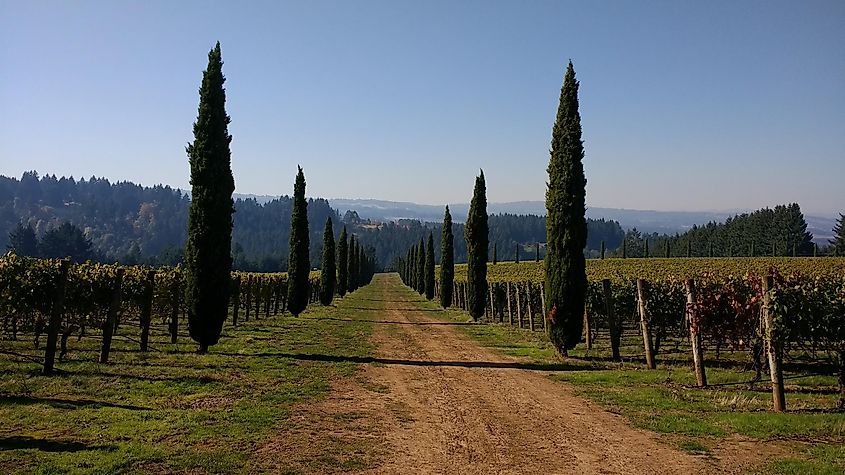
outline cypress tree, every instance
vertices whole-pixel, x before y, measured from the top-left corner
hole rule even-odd
[[[434,245],[432,232],[430,232],[428,237],[427,250],[425,264],[425,295],[427,300],[432,300],[434,296],[435,278],[435,268]]]
[[[519,262],[520,257],[519,248],[519,243],[515,243],[515,247],[514,262],[518,264]]]
[[[494,265],[497,264],[497,243],[494,242],[493,249],[493,254],[492,261]]]
[[[540,260],[540,243],[538,242],[536,243],[535,254],[535,262],[539,262]]]
[[[424,241],[421,237],[418,249],[417,260],[417,264],[416,289],[420,295],[424,294],[425,290],[425,270],[426,250]]]
[[[337,248],[337,280],[336,284],[338,293],[341,297],[345,295],[347,291],[348,275],[348,254],[347,233],[346,226],[344,226],[339,237]]]
[[[328,217],[326,221],[323,240],[323,248],[321,268],[320,291],[320,300],[322,305],[326,306],[331,304],[335,291],[336,279],[335,244],[333,232],[332,218]]]
[[[417,262],[416,257],[416,244],[413,244],[409,250],[409,271],[408,286],[416,291],[417,286],[416,285],[416,266]]]
[[[468,257],[467,266],[467,300],[469,313],[476,321],[484,315],[485,311],[487,295],[487,264],[488,258],[487,254],[489,245],[487,207],[485,178],[482,170],[480,174],[476,179],[473,194],[465,227],[465,236]]]
[[[194,141],[185,148],[189,158],[191,174],[192,197],[188,214],[188,235],[184,251],[185,273],[185,302],[187,307],[189,334],[197,342],[201,353],[207,352],[208,347],[218,342],[228,311],[232,260],[231,253],[231,237],[234,207],[232,196],[235,187],[231,167],[230,136],[227,129],[230,119],[225,110],[225,94],[220,42],[208,53],[208,65],[203,74],[197,120],[193,125]]]
[[[834,238],[829,241],[833,248],[834,255],[838,256],[845,255],[845,215],[841,214],[833,229]]]
[[[644,256],[645,258],[649,258],[649,243],[647,238],[644,242]]]
[[[587,283],[583,250],[586,245],[585,194],[586,181],[582,162],[584,155],[578,101],[578,87],[573,66],[570,60],[564,79],[556,121],[553,128],[548,172],[549,176],[546,195],[547,221],[547,250],[545,260],[546,304],[548,334],[558,353],[565,356],[581,339]]]
[[[356,246],[356,242],[354,234],[349,237],[347,268],[347,289],[350,293],[356,290],[355,282],[357,269],[355,260]]]
[[[449,207],[446,205],[442,229],[441,252],[441,262],[440,271],[441,283],[440,302],[443,309],[452,306],[454,278],[454,238],[452,230],[452,222]]]
[[[292,210],[288,268],[288,292],[287,303],[288,309],[294,316],[298,316],[307,306],[309,298],[309,278],[310,270],[309,247],[309,230],[305,192],[306,183],[302,168],[298,166],[298,171],[294,187],[293,206]]]

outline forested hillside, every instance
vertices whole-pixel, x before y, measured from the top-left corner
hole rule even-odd
[[[180,190],[161,185],[146,187],[129,182],[111,182],[104,178],[77,179],[27,172],[19,179],[0,176],[0,241],[3,249],[9,246],[9,234],[21,224],[31,227],[39,240],[65,223],[76,226],[91,243],[91,256],[98,260],[137,263],[174,264],[179,262],[186,237],[188,196]],[[235,269],[272,272],[286,269],[290,233],[291,197],[283,196],[264,203],[253,198],[236,199],[232,243]],[[348,212],[342,220],[326,199],[309,199],[310,246],[311,262],[320,262],[323,224],[331,215],[337,235],[344,224],[376,258],[381,266],[389,265],[395,257],[433,230],[439,250],[440,225],[413,220],[379,223],[360,219],[356,213]],[[545,243],[545,217],[531,215],[500,214],[490,216],[490,243],[495,243],[499,260],[513,260],[517,246],[523,259],[534,259],[536,242]],[[618,247],[625,233],[616,221],[588,220],[588,252],[595,254],[604,240],[609,250]],[[457,262],[466,262],[466,247],[463,237],[463,224],[455,224],[455,258]]]

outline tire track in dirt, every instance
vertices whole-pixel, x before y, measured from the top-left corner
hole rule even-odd
[[[519,369],[517,360],[486,349],[455,330],[454,326],[435,319],[413,301],[412,295],[395,277],[381,275],[374,280],[375,295],[386,303],[373,338],[379,358],[390,363],[368,365],[363,375],[377,385],[389,388],[387,392],[366,394],[369,413],[380,414],[379,431],[388,454],[380,465],[366,473],[435,473],[496,474],[525,473],[665,474],[726,473],[716,463],[661,445],[653,435],[629,427],[621,416],[611,414],[575,395],[565,385],[546,379],[547,372]]]

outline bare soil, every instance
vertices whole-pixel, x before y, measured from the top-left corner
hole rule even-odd
[[[307,409],[309,422],[285,435],[286,442],[266,447],[264,452],[283,454],[305,442],[312,452],[319,446],[341,440],[363,450],[359,463],[349,463],[348,457],[335,464],[313,465],[314,453],[306,453],[292,468],[308,472],[353,472],[380,474],[438,473],[481,474],[683,474],[748,473],[761,459],[744,443],[736,441],[706,456],[691,455],[660,441],[659,436],[630,427],[621,416],[609,413],[573,393],[567,385],[547,379],[549,372],[526,369],[516,360],[483,347],[456,329],[455,325],[433,318],[432,312],[418,307],[394,278],[380,278],[374,284],[373,298],[384,302],[385,310],[377,313],[373,342],[377,348],[377,362],[365,365],[357,383],[340,383],[329,398]]]

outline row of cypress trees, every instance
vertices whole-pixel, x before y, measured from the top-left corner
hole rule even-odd
[[[585,215],[585,198],[586,180],[582,162],[584,155],[578,98],[579,83],[575,79],[574,68],[570,60],[565,74],[556,119],[552,131],[546,198],[547,218],[546,223],[547,249],[544,261],[546,316],[549,338],[559,354],[565,356],[581,339],[587,283],[583,250],[586,245],[587,229]],[[483,171],[476,179],[465,230],[468,253],[467,274],[467,302],[470,315],[477,321],[484,313],[487,296],[488,229],[486,205],[486,184]],[[434,285],[428,278],[433,275],[433,247],[430,235],[428,248],[423,242],[410,248],[405,258],[399,260],[400,274],[405,283],[431,299]],[[444,308],[451,305],[454,270],[451,229],[451,218],[447,206],[444,220],[441,259],[441,303]],[[515,262],[519,261],[519,246],[515,250]],[[494,246],[494,264],[497,259],[497,250]],[[539,261],[539,244],[535,258]]]
[[[208,66],[203,73],[197,119],[193,125],[194,141],[186,146],[191,172],[191,201],[188,214],[188,234],[184,255],[186,288],[185,293],[190,337],[198,343],[200,353],[207,353],[208,347],[218,342],[227,316],[231,289],[231,240],[234,206],[232,197],[235,187],[231,166],[230,136],[227,129],[230,119],[225,110],[225,93],[221,49],[218,41],[208,55]],[[370,282],[375,270],[374,260],[357,240],[343,229],[336,250],[331,219],[327,219],[325,228],[320,291],[320,302],[329,306],[336,292],[342,296]],[[287,307],[295,317],[307,307],[310,291],[309,240],[305,176],[299,166],[294,186],[288,266]]]

